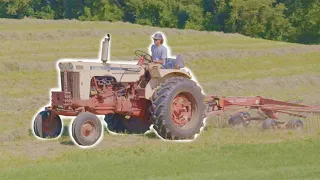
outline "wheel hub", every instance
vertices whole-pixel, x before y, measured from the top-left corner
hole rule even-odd
[[[181,127],[187,124],[190,120],[192,116],[191,102],[185,95],[181,95],[181,94],[175,97],[172,103],[171,111],[172,110],[171,116],[173,121],[176,126]]]
[[[96,127],[95,127],[93,122],[91,121],[87,121],[89,122],[85,122],[81,127],[81,131],[82,135],[86,137],[90,136],[96,131]]]

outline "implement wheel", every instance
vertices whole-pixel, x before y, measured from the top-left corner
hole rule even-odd
[[[60,115],[55,115],[51,120],[51,111],[50,111],[44,110],[46,111],[41,111],[36,117],[33,123],[33,129],[36,136],[42,138],[55,138],[59,136],[61,134],[62,130],[62,122],[59,116]]]
[[[150,108],[150,113],[152,117],[154,124],[154,128],[161,137],[165,139],[178,139],[176,140],[185,139],[193,139],[195,134],[200,133],[201,126],[203,127],[204,112],[205,108],[203,95],[202,95],[200,87],[194,82],[186,78],[180,77],[174,77],[166,80],[160,87],[156,89],[152,97],[152,104]]]
[[[286,127],[292,129],[299,131],[302,131],[303,129],[303,122],[299,119],[295,119],[291,120],[287,123]]]
[[[273,130],[277,129],[277,121],[273,119],[267,119],[263,121],[262,128],[265,130]]]
[[[251,117],[249,113],[247,112],[241,112],[237,113],[233,115],[229,118],[228,123],[231,127],[239,126],[240,125],[244,125],[242,126],[247,127],[249,125],[250,121],[246,121],[246,119]]]
[[[87,112],[83,112],[78,115],[74,120],[72,124],[72,135],[74,139],[79,145],[86,146],[90,146],[95,144],[99,139],[102,135],[102,124],[99,118],[95,115],[91,113]]]

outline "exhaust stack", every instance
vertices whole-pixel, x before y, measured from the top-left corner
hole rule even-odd
[[[108,33],[107,36],[104,40],[102,46],[101,56],[101,60],[103,63],[107,63],[105,62],[110,60],[108,58],[109,52],[109,46],[110,36]]]

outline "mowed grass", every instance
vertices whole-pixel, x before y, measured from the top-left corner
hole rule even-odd
[[[296,75],[309,74],[319,73],[320,67],[320,52],[311,53],[299,55],[273,56],[262,56],[253,58],[251,57],[239,59],[203,59],[196,61],[192,61],[186,65],[195,73],[200,82],[213,82],[227,80],[252,80],[265,78],[269,77],[274,78],[284,77]]]
[[[51,24],[47,21],[43,21],[27,20],[12,22],[5,19],[0,19],[1,26],[0,33],[1,42],[0,47],[0,59],[26,61],[31,61],[35,59],[45,61],[54,61],[58,58],[66,57],[73,58],[88,58],[86,57],[96,58],[100,45],[100,40],[109,32],[112,37],[112,50],[111,55],[114,57],[129,57],[133,56],[136,49],[142,49],[146,51],[148,46],[152,43],[151,35],[155,32],[159,30],[163,31],[167,36],[167,42],[174,54],[181,53],[219,50],[232,49],[265,49],[279,47],[292,47],[297,45],[290,43],[276,42],[259,39],[255,39],[239,35],[216,33],[203,33],[191,30],[187,31],[167,29],[163,29],[147,27],[125,23],[115,23],[67,21],[57,21]]]
[[[68,179],[179,179],[315,179],[320,176],[319,156],[320,118],[314,115],[305,120],[305,131],[300,133],[289,131],[264,132],[259,129],[259,125],[244,129],[232,129],[226,126],[227,116],[209,118],[205,131],[193,143],[178,143],[164,142],[152,136],[112,136],[106,132],[100,144],[92,149],[82,149],[73,144],[66,129],[63,136],[58,140],[48,141],[39,141],[31,135],[30,124],[35,113],[50,100],[49,90],[58,86],[54,62],[61,58],[97,58],[101,40],[107,33],[111,33],[111,60],[130,60],[134,54],[134,50],[141,49],[146,51],[151,42],[151,35],[159,30],[165,33],[173,55],[180,53],[187,58],[186,65],[194,74],[207,93],[222,95],[264,95],[274,97],[280,100],[301,99],[308,103],[320,102],[319,79],[320,73],[320,52],[318,47],[250,38],[241,35],[187,30],[162,29],[124,23],[84,22],[63,20],[59,21],[39,20],[16,20],[0,19],[0,98],[1,102],[0,119],[0,179],[54,179],[59,178]],[[68,129],[69,119],[63,123]]]
[[[99,33],[82,37],[77,37],[77,34],[72,35],[72,31],[64,38],[58,38],[47,39],[44,37],[37,37],[38,40],[29,40],[25,41],[17,40],[3,41],[0,45],[0,55],[13,60],[23,59],[24,61],[28,61],[36,59],[40,61],[40,55],[46,54],[48,57],[41,56],[43,61],[52,61],[56,59],[65,57],[70,58],[97,58],[98,52],[100,49],[100,41],[109,31],[105,31],[97,30]],[[170,35],[168,32],[168,44],[171,48],[173,55],[180,53],[221,50],[230,49],[238,49],[242,50],[261,49],[280,47],[289,47],[294,45],[289,44],[273,43],[267,43],[262,40],[254,41],[247,37],[239,37],[231,38],[227,36],[226,37],[212,36],[206,37],[207,35],[200,34],[194,37],[184,37],[178,34]],[[148,52],[148,47],[152,41],[150,37],[153,33],[140,33],[137,35],[128,33],[124,35],[123,34],[111,31],[112,35],[111,54],[113,58],[121,57],[126,59],[135,56],[134,51],[138,49]],[[52,32],[53,35],[58,32]],[[25,35],[21,35],[23,39]]]
[[[38,94],[40,95],[45,93],[47,94],[50,89],[50,88],[54,88],[59,86],[59,84],[57,84],[56,71],[41,71],[36,70],[32,71],[19,71],[21,72],[13,71],[4,73],[0,73],[0,81],[4,83],[7,83],[6,88],[3,88],[0,92],[0,96],[7,96],[13,98],[19,98],[29,96],[33,96]]]

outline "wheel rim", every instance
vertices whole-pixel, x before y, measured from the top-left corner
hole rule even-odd
[[[81,135],[85,137],[89,137],[95,134],[96,130],[96,127],[92,120],[90,120],[86,122],[81,126]]]
[[[191,120],[192,116],[192,103],[188,97],[184,94],[178,94],[174,99],[172,103],[171,110],[171,116],[174,123],[176,127],[182,127],[184,126]]]

